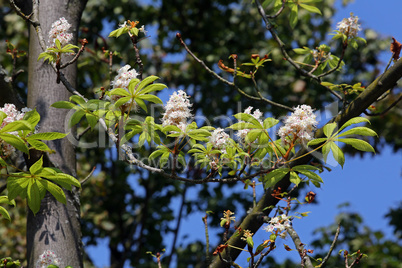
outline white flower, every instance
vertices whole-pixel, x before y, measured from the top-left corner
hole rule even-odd
[[[182,90],[177,91],[179,92],[174,92],[170,97],[169,101],[167,103],[164,108],[166,112],[163,114],[162,125],[164,126],[173,125],[178,127],[184,131],[187,125],[187,120],[192,117],[190,109],[192,105],[189,100],[189,96]]]
[[[298,141],[304,143],[312,139],[314,130],[317,125],[316,116],[313,112],[312,108],[307,105],[303,105],[296,107],[294,112],[284,120],[285,125],[279,129],[278,134],[281,138],[282,142],[285,144],[289,144],[293,141]]]
[[[273,218],[269,221],[269,225],[263,228],[265,231],[273,233],[276,231],[279,233],[281,233],[285,231],[287,227],[290,227],[290,216],[287,216],[283,214]]]
[[[250,106],[246,109],[245,109],[244,113],[252,115],[255,119],[256,119],[262,124],[261,118],[263,114],[262,113],[259,109],[256,109],[253,114],[251,114],[251,110],[254,108]],[[244,130],[239,130],[236,134],[237,137],[242,141],[244,140],[250,130],[251,129],[242,129]],[[239,122],[245,122],[241,120],[240,120]]]
[[[0,108],[0,111],[5,113],[7,115],[6,116],[0,126],[0,130],[1,129],[11,122],[17,121],[23,119],[25,113],[31,111],[31,109],[29,108],[23,108],[21,112],[17,110],[15,105],[13,104],[5,104],[4,107]],[[14,151],[15,153],[15,149],[12,145],[5,143],[1,138],[0,140],[0,155],[1,155],[5,157],[12,155]],[[8,134],[17,135],[18,135],[18,132],[8,132]]]
[[[54,252],[50,250],[46,250],[44,253],[39,256],[39,258],[36,263],[36,268],[46,268],[47,266],[52,264],[55,265],[59,266],[60,264],[60,260]]]
[[[131,66],[129,65],[125,65],[118,70],[118,74],[117,74],[112,82],[113,89],[116,88],[122,88],[127,90],[128,92],[128,86],[130,81],[138,76],[138,74],[135,69],[131,69]]]
[[[68,21],[63,17],[53,23],[49,32],[49,37],[48,41],[49,45],[48,47],[56,48],[55,40],[58,39],[60,42],[62,47],[66,45],[71,41],[73,36],[72,34],[67,32],[71,26],[72,25],[68,23]]]
[[[221,128],[218,128],[213,131],[211,137],[210,135],[209,140],[215,148],[220,149],[225,149],[226,146],[229,138],[229,135],[223,131],[225,130]]]
[[[143,24],[140,29],[139,27],[139,31],[144,33],[144,35],[148,35],[147,34],[148,31],[145,30],[145,26]]]
[[[113,89],[118,88],[122,88],[129,92],[128,87],[130,81],[138,76],[138,74],[135,69],[131,69],[131,65],[125,65],[119,69],[117,74],[111,84],[113,87]],[[122,96],[112,95],[111,98],[113,101],[117,101]],[[132,108],[134,110],[138,109],[136,103],[133,103]],[[130,103],[127,103],[123,105],[127,105]]]
[[[360,19],[356,16],[353,16],[353,13],[351,13],[349,18],[345,18],[340,22],[337,25],[337,27],[339,31],[347,36],[352,38],[357,36],[358,31],[362,30],[361,29],[359,22],[358,24],[358,19]]]

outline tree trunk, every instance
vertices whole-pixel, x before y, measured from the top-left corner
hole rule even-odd
[[[46,250],[52,250],[60,260],[60,268],[69,265],[75,268],[83,267],[83,254],[81,238],[79,192],[76,190],[72,192],[66,191],[67,204],[63,205],[48,193],[42,201],[40,210],[35,216],[29,209],[27,220],[27,249],[28,267],[34,267],[40,255]],[[54,102],[68,99],[70,95],[63,85],[56,83],[56,74],[49,64],[42,61],[37,61],[39,54],[42,52],[35,29],[31,27],[30,31],[29,56],[28,99],[28,107],[37,109],[41,117],[39,132],[75,132],[65,128],[68,110],[49,107]],[[41,26],[45,41],[47,42],[49,31],[53,22],[64,16],[72,26],[69,31],[74,34],[73,43],[77,43],[77,35],[79,22],[87,0],[41,0],[37,17]],[[76,177],[76,164],[74,146],[66,138],[48,143],[49,147],[57,152],[48,156],[51,164],[66,173]],[[62,70],[65,76],[70,83],[75,87],[77,69],[75,63]]]

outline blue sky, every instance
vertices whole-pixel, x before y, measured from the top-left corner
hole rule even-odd
[[[345,165],[343,169],[339,166],[334,168],[332,172],[326,172],[321,175],[324,181],[322,188],[313,190],[317,193],[319,205],[303,206],[300,211],[310,211],[309,216],[301,220],[295,220],[294,225],[304,243],[308,244],[312,239],[312,231],[318,227],[326,226],[334,222],[335,216],[341,211],[347,211],[358,212],[363,217],[364,225],[368,225],[371,229],[384,231],[389,238],[392,233],[392,229],[388,227],[388,220],[384,218],[390,207],[397,207],[401,201],[402,177],[402,155],[393,153],[391,149],[387,147],[374,157],[367,154],[364,158],[347,156]],[[351,11],[360,18],[363,28],[372,28],[385,37],[394,37],[398,40],[402,41],[402,31],[400,27],[400,13],[402,9],[402,0],[356,0],[345,8],[341,7],[334,19],[334,25],[343,18],[348,17]],[[97,267],[107,267],[109,263],[109,256],[106,240],[96,248],[90,247],[89,252]],[[191,237],[203,238],[203,232],[200,230],[200,236],[193,236],[194,229],[203,230],[203,225],[201,221],[202,213],[182,221],[183,229],[179,235],[191,234]],[[273,254],[281,259],[288,257],[297,258],[297,252],[286,252],[278,247],[278,251]],[[350,201],[350,207],[339,210],[337,205]],[[380,186],[385,182],[393,187],[387,187],[385,195]],[[254,239],[256,244],[265,239],[260,233]],[[389,60],[390,54],[382,54],[384,63]],[[286,244],[293,246],[292,241],[287,240]],[[340,6],[341,0],[336,2]],[[185,227],[192,226],[191,230]]]

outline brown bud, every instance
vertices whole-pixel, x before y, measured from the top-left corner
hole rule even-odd
[[[314,201],[316,194],[313,192],[311,191],[307,193],[305,198],[306,202],[311,203]]]
[[[180,32],[176,33],[176,38],[180,40],[182,37],[180,33],[178,33]]]

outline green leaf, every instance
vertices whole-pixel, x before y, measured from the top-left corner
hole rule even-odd
[[[22,130],[30,130],[32,129],[32,125],[30,123],[25,120],[19,120],[10,123],[6,125],[1,129],[0,128],[0,133],[11,132]]]
[[[164,152],[161,157],[159,162],[160,166],[161,167],[162,167],[167,163],[169,158],[170,152]]]
[[[319,14],[321,15],[322,13],[321,12],[317,7],[304,4],[300,3],[300,8],[301,6],[304,10],[305,9],[310,12]]]
[[[52,140],[61,139],[68,135],[64,133],[54,132],[43,132],[45,133],[41,133],[33,134],[27,137],[27,141],[28,139],[35,140]]]
[[[333,133],[336,127],[337,127],[337,123],[330,123],[328,124],[327,124],[323,127],[323,131],[326,137],[331,137],[331,136]]]
[[[344,155],[341,149],[333,142],[331,142],[330,145],[331,150],[334,158],[341,166],[343,168],[345,161]]]
[[[139,85],[137,89],[138,92],[141,92],[141,90],[158,79],[159,79],[159,77],[152,75],[150,76],[149,76],[143,79]]]
[[[39,211],[40,207],[41,200],[40,195],[40,191],[38,186],[35,181],[31,181],[28,183],[27,194],[27,202],[29,207],[35,215]]]
[[[250,236],[246,238],[246,241],[249,247],[250,246],[252,249],[254,247],[254,243],[252,237]]]
[[[293,166],[292,170],[299,172],[307,170],[320,170],[320,169],[314,166],[310,165],[299,165],[294,167]]]
[[[53,103],[51,106],[51,107],[65,109],[73,109],[76,105],[73,104],[73,103],[66,101],[60,101]]]
[[[293,171],[291,171],[290,174],[290,179],[289,179],[291,183],[293,183],[297,186],[301,181],[301,180],[297,173]]]
[[[43,163],[43,156],[33,164],[29,169],[29,170],[31,174],[35,174],[42,169]]]
[[[269,117],[265,119],[263,123],[263,127],[264,129],[268,129],[274,126],[279,123],[279,120],[273,118],[269,118]]]
[[[25,120],[31,124],[32,128],[31,130],[34,130],[35,126],[39,123],[40,119],[40,116],[38,112],[37,112],[35,108],[34,110],[27,112],[24,116],[24,120]]]
[[[148,159],[151,160],[152,160],[166,152],[165,150],[158,150],[153,152],[149,155]]]
[[[118,99],[114,104],[115,107],[118,108],[123,105],[131,101],[131,97],[122,97]]]
[[[304,175],[308,177],[310,179],[317,182],[323,183],[323,181],[321,177],[317,174],[311,171],[307,170],[302,170],[304,171],[298,171],[299,173]]]
[[[77,179],[70,175],[63,173],[59,172],[54,175],[43,173],[37,175],[53,181],[56,183],[69,190],[72,190],[71,185],[81,188],[81,184],[80,183]]]
[[[330,141],[332,142],[327,143],[322,147],[322,151],[323,157],[325,164],[327,161],[327,157],[331,149],[331,144],[334,142]]]
[[[264,187],[267,188],[275,186],[275,184],[281,180],[289,171],[289,169],[287,168],[280,168],[272,171],[263,178],[265,185]]]
[[[291,28],[294,28],[296,25],[298,21],[298,5],[294,4],[292,4],[290,12],[289,20]]]
[[[336,137],[340,137],[348,135],[354,135],[371,136],[377,136],[377,133],[371,129],[370,129],[366,127],[355,127],[355,128],[348,130],[341,134]]]
[[[7,166],[7,164],[4,159],[0,157],[0,166],[5,167]]]
[[[4,140],[7,143],[13,146],[17,149],[27,154],[29,154],[28,148],[24,141],[19,137],[11,134],[3,133],[1,135],[0,133],[0,138]]]
[[[176,126],[172,125],[168,125],[168,126],[163,127],[162,132],[166,133],[174,131],[174,132],[178,132],[180,133],[182,132],[181,129]]]
[[[85,114],[85,111],[80,109],[75,112],[74,113],[71,117],[69,121],[69,126],[71,127],[79,123],[81,119]]]
[[[307,145],[308,146],[316,145],[321,143],[327,141],[327,138],[317,138],[319,139],[315,139],[308,142]]]
[[[27,139],[28,142],[32,147],[33,148],[40,151],[49,152],[54,152],[43,142],[38,140],[32,139]]]
[[[0,206],[0,214],[6,219],[10,221],[11,221],[11,220],[10,216],[8,212],[4,207]]]
[[[146,112],[147,112],[147,107],[145,103],[142,99],[138,98],[135,98],[135,102]]]
[[[302,48],[297,48],[293,49],[294,52],[301,55],[304,55],[310,52],[310,49],[306,47]]]
[[[234,130],[252,129],[258,128],[253,124],[251,123],[246,123],[240,122],[241,123],[236,123],[228,127],[229,128],[233,129]]]
[[[88,122],[92,130],[93,130],[93,129],[96,125],[98,121],[98,117],[92,114],[87,113],[86,115],[85,115]]]
[[[357,124],[359,123],[366,122],[370,123],[370,122],[367,118],[361,117],[355,117],[349,120],[343,125],[342,126],[337,132],[338,133],[340,132],[345,128],[353,124]]]
[[[122,88],[116,88],[112,90],[108,93],[111,95],[115,95],[124,97],[131,96],[129,92],[126,90]]]
[[[247,134],[245,138],[245,142],[247,143],[251,143],[255,141],[260,135],[262,130],[258,129],[253,129],[251,130],[250,130]]]
[[[263,129],[263,128],[260,122],[253,116],[249,114],[245,113],[239,113],[233,116],[236,118],[236,119],[251,123],[252,124],[255,126],[252,128],[256,128]]]
[[[344,138],[342,139],[336,139],[340,142],[342,142],[352,146],[356,149],[362,151],[371,152],[375,153],[375,151],[373,147],[368,143],[365,141],[357,139],[349,138]]]
[[[58,201],[64,204],[66,204],[66,198],[64,193],[62,189],[58,186],[57,185],[46,180],[39,180],[39,183],[41,183],[43,187],[51,193],[56,199]]]
[[[155,83],[155,84],[150,85],[145,88],[141,91],[141,94],[145,94],[155,91],[159,91],[165,88],[167,88],[167,86],[163,84],[159,83]]]
[[[147,94],[145,95],[140,95],[135,99],[139,98],[143,100],[145,100],[155,103],[159,104],[163,104],[162,100],[158,97],[154,95]]]
[[[8,177],[7,182],[7,189],[9,201],[15,199],[19,194],[23,199],[26,195],[26,188],[28,187],[29,179],[28,177],[23,177],[24,173],[20,172],[21,173],[15,173],[12,175],[17,175],[20,177],[11,177],[13,176]]]
[[[72,95],[69,99],[71,100],[69,101],[73,101],[77,103],[77,104],[84,105],[86,104],[86,101],[80,96],[76,95]]]

